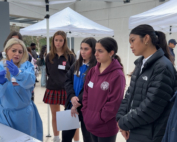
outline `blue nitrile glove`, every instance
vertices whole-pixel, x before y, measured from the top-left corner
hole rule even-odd
[[[8,61],[7,59],[6,63],[10,73],[14,76],[18,75],[19,74],[19,70],[17,66],[14,64],[12,58],[11,61]]]
[[[2,70],[4,71],[0,71],[0,84],[4,84],[7,80],[5,77],[6,73],[6,70]]]

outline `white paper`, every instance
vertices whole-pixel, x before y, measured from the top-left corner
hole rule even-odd
[[[4,125],[0,123],[0,137],[2,140],[2,142],[42,142],[28,135],[14,129],[8,126]]]
[[[57,129],[58,131],[65,130],[70,130],[80,128],[79,119],[77,114],[75,118],[74,115],[72,118],[71,114],[71,110],[67,110],[65,111],[61,111],[57,112]]]
[[[62,65],[58,65],[58,69],[65,70],[66,67]]]
[[[32,136],[24,135],[22,136],[17,138],[10,141],[8,142],[40,142],[40,141],[36,139],[31,137]]]

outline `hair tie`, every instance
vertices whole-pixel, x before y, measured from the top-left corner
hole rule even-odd
[[[155,30],[155,35],[158,36],[158,32],[156,31]]]

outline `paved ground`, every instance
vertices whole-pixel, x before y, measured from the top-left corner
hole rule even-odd
[[[48,134],[48,105],[44,104],[42,100],[43,100],[44,92],[45,92],[45,88],[41,88],[40,86],[40,82],[38,83],[37,83],[34,91],[35,93],[35,101],[34,101],[37,107],[43,122],[43,127],[44,137],[43,142],[51,142],[53,138],[53,130],[52,132],[51,120],[50,123],[50,134],[52,137],[48,138],[46,137]],[[118,133],[116,142],[125,142],[124,138],[122,137],[120,133]],[[80,131],[80,141],[83,142],[82,135]],[[38,78],[39,82],[40,80],[40,75]],[[61,110],[63,110],[63,108],[61,105]],[[50,114],[50,121],[51,119],[51,112]]]

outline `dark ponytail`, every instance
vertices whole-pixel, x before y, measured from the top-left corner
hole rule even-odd
[[[117,59],[121,66],[123,67],[123,64],[121,63],[121,59],[117,54],[116,56],[115,54],[114,59]]]
[[[174,60],[173,62],[172,57],[170,53],[169,49],[167,45],[166,37],[164,33],[160,31],[154,31],[153,27],[149,25],[143,24],[144,25],[140,25],[134,28],[130,33],[131,34],[139,35],[139,36],[143,38],[147,35],[149,35],[151,39],[153,45],[156,46],[157,49],[162,48],[163,52],[164,50],[165,55],[172,63],[174,66]]]
[[[157,45],[162,48],[165,54],[165,55],[173,64],[174,66],[174,60],[173,60],[171,55],[170,52],[170,51],[167,44],[166,37],[164,33],[160,31],[155,31],[156,35],[157,35],[158,39]]]
[[[98,39],[98,43],[100,43],[107,51],[109,54],[113,49],[114,53],[114,54],[112,58],[117,59],[120,64],[122,67],[123,69],[123,64],[121,62],[121,58],[117,55],[116,54],[118,50],[118,46],[116,40],[112,39],[114,38],[108,37],[104,37],[106,38],[103,38],[99,40]]]

